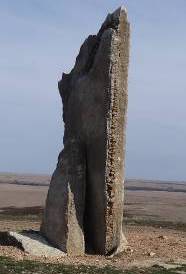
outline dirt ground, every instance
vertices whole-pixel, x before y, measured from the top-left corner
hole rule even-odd
[[[125,211],[128,217],[136,219],[147,219],[163,221],[175,222],[184,223],[186,224],[186,193],[178,192],[156,191],[147,191],[139,190],[141,191],[136,191],[126,190],[126,200]]]
[[[170,261],[181,260],[186,262],[186,194],[185,183],[178,185],[174,183],[169,184],[160,182],[157,183],[153,182],[129,181],[126,183],[125,202],[125,221],[124,230],[129,246],[126,251],[119,255],[112,258],[106,258],[102,256],[92,256],[88,255],[80,258],[59,258],[55,259],[43,258],[38,259],[42,261],[55,261],[65,263],[86,264],[100,266],[112,265],[122,269],[128,265],[133,265],[137,262],[150,261]],[[39,229],[42,212],[48,188],[49,177],[44,177],[42,182],[39,177],[33,179],[30,174],[28,181],[23,175],[21,180],[12,175],[5,182],[6,176],[4,175],[3,180],[0,175],[0,231],[7,231],[5,230],[17,231],[25,229]],[[4,246],[0,246],[0,256],[10,256],[20,260],[25,259],[37,259],[27,255],[22,251],[14,247]],[[177,229],[171,229],[166,226],[166,222],[177,225]],[[143,221],[143,225],[139,225],[139,221]]]
[[[0,211],[4,208],[11,207],[20,208],[25,207],[44,206],[44,201],[45,201],[48,189],[48,186],[32,186],[8,184],[2,184],[1,182],[0,187]]]
[[[33,260],[37,260],[47,262],[58,262],[66,264],[89,265],[93,265],[102,267],[107,266],[113,266],[121,269],[130,266],[138,265],[139,262],[147,262],[152,261],[153,263],[157,261],[160,262],[168,262],[179,261],[186,262],[186,233],[182,231],[175,230],[163,228],[157,228],[142,226],[131,226],[129,225],[125,227],[125,234],[127,238],[129,245],[128,249],[124,252],[112,258],[107,258],[103,256],[93,256],[89,255],[82,257],[70,257],[72,258],[64,257],[52,259],[50,258],[38,258],[32,257],[17,248],[13,247],[5,246],[0,246],[0,256],[9,256],[17,260],[29,259]],[[0,222],[0,230],[13,230],[26,229],[30,228],[37,229],[39,228],[39,222],[11,222]]]

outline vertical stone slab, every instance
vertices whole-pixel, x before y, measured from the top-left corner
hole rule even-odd
[[[97,35],[89,36],[82,46],[73,69],[69,74],[64,74],[59,84],[59,89],[63,103],[63,119],[65,124],[64,149],[59,156],[57,168],[53,175],[47,199],[41,231],[47,238],[53,244],[69,254],[80,255],[84,253],[84,248],[96,254],[110,254],[123,248],[123,239],[122,227],[124,196],[124,167],[125,145],[125,134],[127,103],[127,88],[129,53],[129,25],[125,9],[120,8],[112,14],[109,14]]]
[[[43,220],[41,227],[41,232],[47,239],[53,245],[69,255],[80,255],[84,254],[85,247],[84,243],[83,226],[84,199],[85,191],[85,169],[84,156],[79,143],[74,139],[69,139],[65,144],[63,152],[59,155],[57,167],[52,177],[47,197]]]
[[[110,69],[111,79],[111,83],[109,91],[110,103],[107,119],[107,146],[106,169],[106,178],[107,200],[106,227],[106,253],[120,251],[124,248],[125,242],[122,229],[124,198],[124,178],[125,172],[124,168],[125,160],[126,127],[126,119],[128,99],[128,75],[129,53],[129,24],[127,20],[127,15],[125,9],[118,9],[113,16],[119,21],[118,26],[112,38],[112,49]]]

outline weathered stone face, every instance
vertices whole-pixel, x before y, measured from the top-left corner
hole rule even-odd
[[[41,231],[52,244],[69,254],[80,255],[84,253],[86,249],[98,254],[109,254],[123,247],[122,221],[123,217],[124,191],[124,168],[126,115],[127,107],[127,87],[129,52],[129,26],[126,11],[121,8],[108,16],[97,35],[89,36],[82,46],[74,67],[70,74],[63,74],[62,79],[59,83],[59,89],[63,104],[63,119],[65,124],[64,143],[64,149],[59,155],[57,167],[53,175],[47,198],[45,211]]]

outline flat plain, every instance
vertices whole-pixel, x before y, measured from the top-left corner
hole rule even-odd
[[[93,256],[89,255],[79,258],[58,258],[57,260],[46,258],[34,258],[15,247],[5,246],[0,245],[0,256],[6,256],[11,257],[17,260],[22,260],[26,259],[48,263],[61,263],[67,265],[75,265],[96,266],[100,268],[107,267],[114,267],[121,270],[129,266],[133,267],[137,266],[143,267],[149,264],[156,264],[156,262],[170,262],[179,260],[179,262],[186,263],[186,182],[180,182],[151,181],[143,180],[126,180],[125,187],[124,227],[124,231],[129,244],[128,249],[122,254],[112,258],[106,258],[102,256]],[[2,173],[0,176],[0,231],[10,230],[17,231],[25,229],[39,229],[46,197],[50,180],[50,176],[46,175],[22,175]],[[115,273],[106,271],[102,273]]]
[[[149,221],[180,223],[186,223],[186,182],[151,181],[149,180],[126,180],[125,187],[125,202],[124,217],[129,220],[140,221],[148,220]],[[0,211],[23,211],[23,208],[43,208],[44,206],[50,180],[50,176],[46,175],[21,175],[5,173],[0,173]]]

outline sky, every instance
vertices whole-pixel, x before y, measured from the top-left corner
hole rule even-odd
[[[64,131],[62,119],[62,106],[57,87],[57,83],[63,72],[69,72],[73,66],[81,45],[88,35],[97,33],[108,12],[112,12],[121,5],[126,6],[131,26],[131,40],[129,82],[129,97],[126,152],[126,178],[135,178],[173,180],[186,180],[186,144],[186,72],[186,0],[130,0],[126,1],[108,0],[19,0],[0,0],[0,126],[0,172],[32,173],[51,174],[55,168],[58,154],[64,145],[62,141]]]

